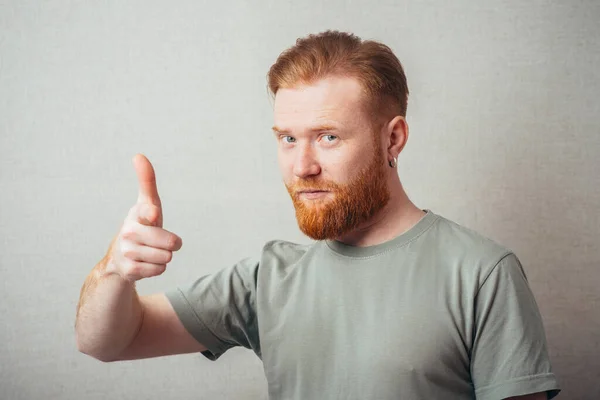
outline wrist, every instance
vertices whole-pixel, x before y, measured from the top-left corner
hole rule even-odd
[[[109,279],[117,279],[122,282],[130,285],[135,286],[135,281],[132,281],[120,274],[118,269],[117,264],[112,258],[107,256],[105,260],[101,263],[100,267],[96,272],[96,276],[99,281]]]

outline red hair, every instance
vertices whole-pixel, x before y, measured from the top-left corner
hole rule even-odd
[[[406,117],[408,92],[406,77],[401,63],[388,46],[372,40],[363,40],[350,33],[329,30],[318,34],[313,34],[297,39],[295,45],[281,53],[268,72],[268,88],[274,97],[280,88],[291,88],[298,84],[308,84],[329,76],[344,76],[356,78],[360,83],[365,93],[369,111],[379,117],[400,115]]]

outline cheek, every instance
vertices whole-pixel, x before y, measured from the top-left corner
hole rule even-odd
[[[352,181],[353,175],[352,171],[348,168],[351,164],[342,161],[340,162],[330,162],[321,164],[321,173],[322,179],[328,181],[332,181],[338,184],[345,184]]]
[[[293,164],[291,160],[291,157],[287,156],[280,151],[278,151],[277,159],[280,172],[285,183],[292,182],[293,170]]]
[[[338,154],[330,159],[323,168],[324,173],[340,183],[347,183],[353,180],[357,173],[361,171],[367,164],[368,158],[368,150],[353,150],[353,151],[341,154]]]

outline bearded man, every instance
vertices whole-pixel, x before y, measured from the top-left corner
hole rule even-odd
[[[182,243],[180,237],[162,228],[162,210],[153,167],[142,154],[133,158],[140,186],[138,199],[104,257],[87,277],[82,290],[75,322],[79,350],[105,362],[200,352],[213,361],[235,345],[252,349],[263,362],[270,399],[314,400],[319,399],[543,399],[555,397],[560,390],[551,368],[542,320],[519,259],[511,250],[428,209],[419,209],[406,195],[398,175],[397,160],[410,136],[406,118],[408,89],[402,65],[388,46],[343,32],[329,31],[302,38],[280,55],[268,73],[268,85],[275,99],[273,132],[278,145],[278,158],[283,180],[294,205],[300,230],[315,241],[308,246],[277,240],[267,243],[259,254],[177,288],[149,296],[137,296],[135,281],[161,274]]]

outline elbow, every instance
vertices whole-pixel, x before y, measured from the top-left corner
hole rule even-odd
[[[76,344],[77,350],[81,353],[91,357],[99,361],[106,363],[117,361],[117,358],[111,355],[106,352],[99,349],[91,344],[83,338],[81,334],[76,333]]]
[[[99,361],[100,361],[104,363],[111,363],[119,360],[116,358],[111,358],[105,357],[98,355],[100,356],[91,356],[94,358]]]
[[[83,354],[84,354],[104,363],[109,363],[114,362],[118,360],[117,358],[109,356],[100,352],[89,350],[87,348],[78,346],[78,350]]]

